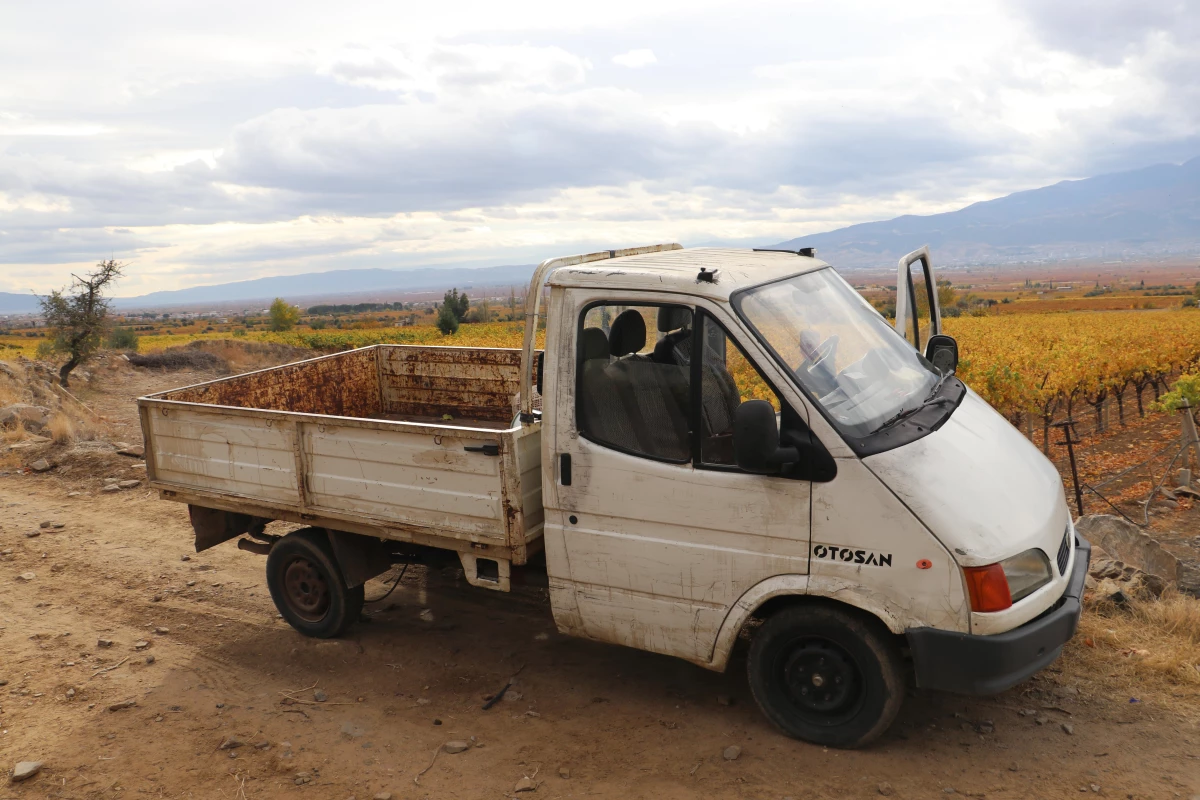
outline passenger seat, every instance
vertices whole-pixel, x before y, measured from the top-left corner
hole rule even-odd
[[[578,424],[581,432],[597,441],[633,451],[638,450],[638,442],[635,437],[631,421],[624,409],[612,376],[608,371],[611,360],[609,339],[601,328],[585,328],[582,332],[579,346],[580,354],[579,396],[578,400],[579,414]]]
[[[656,344],[652,357],[655,362],[666,364],[673,363],[683,367],[690,364],[692,310],[683,306],[664,306],[659,308],[657,315],[657,330],[665,335]]]
[[[612,377],[616,392],[632,426],[638,445],[635,451],[655,457],[684,461],[691,457],[687,407],[688,377],[686,368],[673,364],[660,364],[640,352],[646,344],[646,328],[644,319],[638,311],[629,308],[614,320],[610,333],[610,352],[616,359],[604,370]]]

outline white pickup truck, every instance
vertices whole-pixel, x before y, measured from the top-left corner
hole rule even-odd
[[[900,260],[895,328],[812,252],[687,249],[671,244],[552,259],[537,266],[528,293],[522,350],[377,345],[140,398],[150,484],[165,498],[188,503],[198,551],[238,536],[241,548],[267,554],[267,583],[282,617],[306,636],[337,637],[360,616],[364,582],[397,564],[457,557],[470,585],[507,592],[517,572],[543,575],[561,632],[679,657],[713,670],[725,670],[738,635],[750,635],[747,670],[753,694],[767,718],[793,737],[833,746],[862,746],[885,731],[901,707],[910,667],[916,686],[968,693],[996,693],[1020,682],[1056,659],[1076,629],[1090,546],[1075,534],[1058,473],[1035,447],[954,375],[956,342],[941,333],[936,284],[926,248]],[[545,352],[535,350],[535,332],[548,282]],[[308,525],[281,537],[267,532],[272,520]]]

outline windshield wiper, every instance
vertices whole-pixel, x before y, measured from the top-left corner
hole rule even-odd
[[[892,426],[924,409],[937,405],[943,405],[954,402],[950,397],[936,397],[947,379],[951,373],[943,373],[922,402],[916,407],[899,412],[876,429],[876,433]]]

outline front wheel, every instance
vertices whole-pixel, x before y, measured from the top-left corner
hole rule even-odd
[[[882,624],[834,606],[795,606],[771,616],[758,630],[751,644],[748,660],[749,683],[753,696],[767,718],[789,736],[825,746],[852,748],[862,746],[882,735],[896,717],[904,697],[904,674],[899,650]]]
[[[307,528],[287,535],[273,545],[267,559],[267,584],[274,603],[282,616],[291,626],[304,635],[317,638],[332,638],[341,635],[359,618],[364,602],[364,585],[348,588],[339,568],[325,532],[315,528]]]

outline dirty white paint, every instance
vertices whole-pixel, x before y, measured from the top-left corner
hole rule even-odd
[[[540,425],[499,430],[263,410],[143,397],[142,404],[151,487],[193,499],[196,492],[231,502],[238,511],[268,518],[284,518],[280,511],[342,530],[371,530],[385,539],[400,531],[409,540],[414,532],[437,538],[460,540],[502,549],[497,555],[524,564],[531,544],[541,539]],[[497,456],[465,449],[487,445],[499,448]]]
[[[809,593],[832,598],[871,612],[898,634],[908,628],[925,626],[967,632],[969,611],[960,569],[949,551],[876,476],[857,459],[838,459],[838,476],[830,483],[814,484],[812,521],[813,541]]]
[[[150,440],[146,451],[153,449],[157,480],[279,502],[290,502],[296,500],[298,483],[294,457],[295,431],[291,426],[264,419],[250,419],[210,412],[158,409],[149,416]]]
[[[810,487],[809,482],[667,463],[615,451],[579,436],[575,425],[575,318],[590,301],[615,296],[592,288],[553,293],[547,352],[553,355],[559,368],[548,373],[545,400],[547,417],[553,420],[553,449],[547,448],[543,476],[553,490],[553,503],[547,510],[546,553],[558,626],[576,635],[677,656],[701,663],[710,662],[718,633],[737,599],[768,577],[808,572]],[[648,302],[696,303],[689,296],[621,292],[620,299],[632,305]],[[572,484],[563,487],[556,464],[563,453],[572,457]]]

